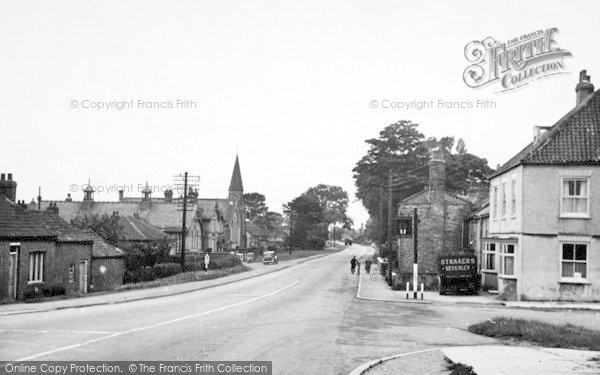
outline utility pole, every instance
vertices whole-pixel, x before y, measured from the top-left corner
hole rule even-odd
[[[189,188],[192,185],[196,186],[199,182],[200,176],[188,176],[188,172],[186,172],[182,175],[175,176],[177,183],[177,187],[182,185],[183,189],[182,206],[182,224],[180,253],[180,261],[183,273],[185,264],[185,253],[187,230],[187,212],[189,208],[188,205],[188,196]]]
[[[418,226],[418,217],[417,208],[414,208],[413,215],[413,243],[414,253],[413,276],[413,289],[414,299],[417,299],[418,269],[418,232],[417,234]]]
[[[393,220],[393,207],[392,184],[392,171],[390,168],[388,176],[388,216],[387,229],[388,251],[388,255],[389,259],[393,258],[393,247],[392,242],[393,232],[393,228],[392,224]]]

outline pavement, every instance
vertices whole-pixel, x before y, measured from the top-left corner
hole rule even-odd
[[[119,291],[91,293],[83,297],[51,300],[40,302],[20,302],[0,305],[0,316],[41,312],[73,308],[79,308],[122,303],[163,297],[182,294],[215,287],[232,283],[286,269],[292,266],[325,256],[331,253],[290,260],[273,265],[264,265],[260,262],[243,263],[252,270],[209,280],[188,282],[177,284]]]
[[[429,349],[413,352],[403,353],[373,360],[358,367],[349,374],[353,375],[366,374],[370,375],[403,374],[450,374],[449,361],[470,366],[477,375],[534,374],[600,374],[600,352],[583,350],[560,349],[532,346],[516,346],[487,344],[485,345],[468,345]],[[596,303],[525,302],[509,302],[497,300],[495,296],[485,293],[477,295],[441,295],[436,292],[424,291],[422,298],[420,291],[416,300],[412,291],[407,295],[406,291],[393,290],[377,272],[376,266],[373,273],[367,274],[363,272],[360,276],[357,297],[359,299],[408,305],[413,304],[437,305],[458,304],[472,305],[499,306],[534,309],[579,310],[600,310],[600,304]]]

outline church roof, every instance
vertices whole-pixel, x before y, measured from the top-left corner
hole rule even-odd
[[[236,156],[236,159],[233,172],[231,179],[229,190],[230,191],[243,191],[243,186],[240,169],[238,156]]]

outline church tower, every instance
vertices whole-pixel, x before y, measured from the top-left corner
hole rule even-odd
[[[229,193],[228,197],[232,212],[229,224],[231,233],[231,241],[242,249],[246,248],[246,237],[245,233],[246,229],[245,220],[245,206],[243,196],[243,186],[238,156],[236,154],[236,158],[229,188]]]

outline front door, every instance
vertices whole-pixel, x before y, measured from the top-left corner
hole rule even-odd
[[[20,247],[20,243],[11,243],[9,250],[8,275],[8,294],[9,298],[17,298],[18,272],[18,263]]]
[[[85,294],[87,293],[88,277],[88,261],[86,260],[81,260],[79,266],[79,292]]]

